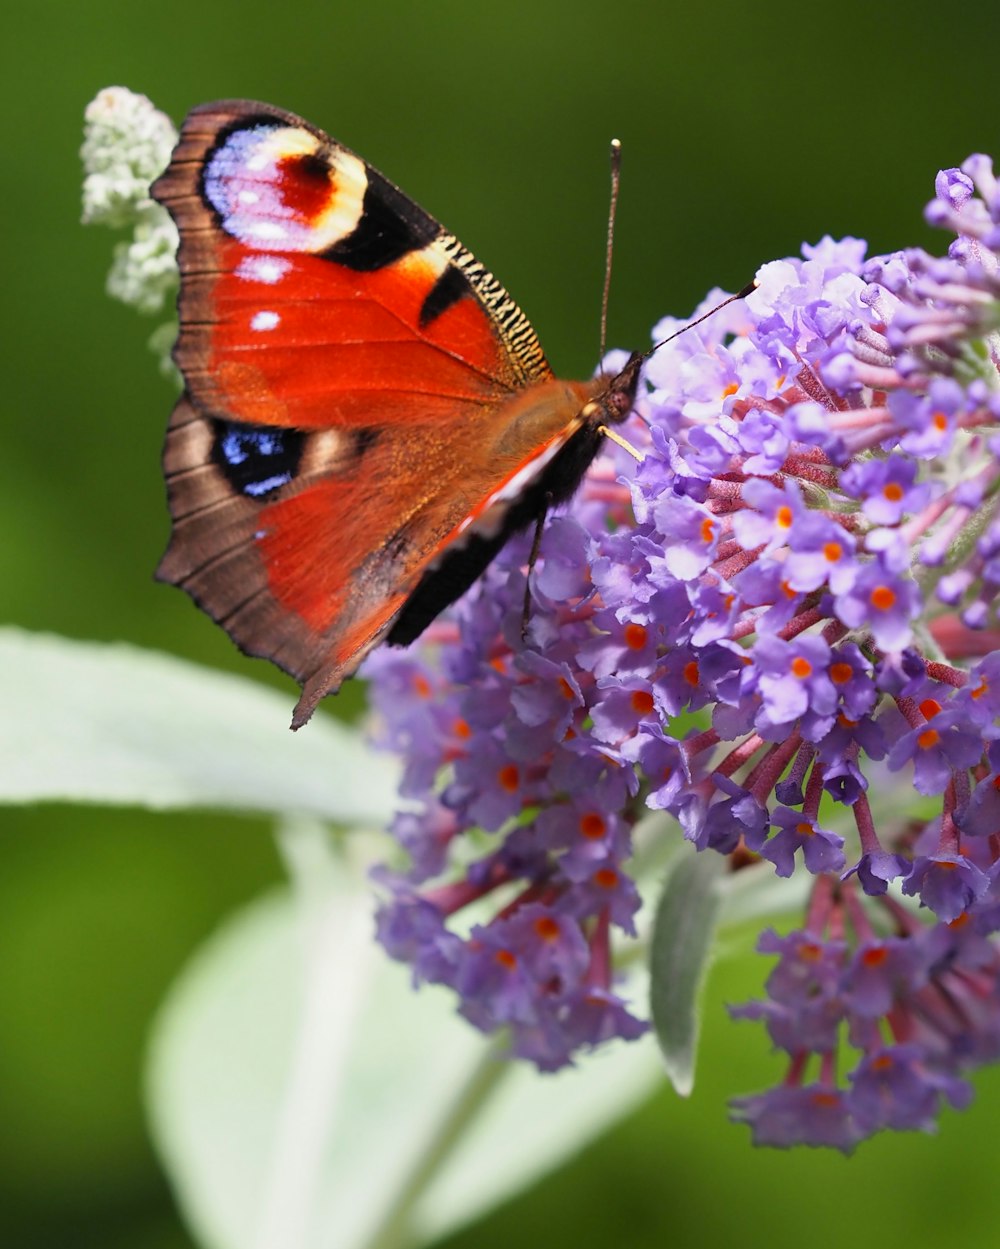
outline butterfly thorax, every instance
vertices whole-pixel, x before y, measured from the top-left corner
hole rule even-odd
[[[513,534],[537,522],[553,506],[571,497],[604,442],[606,426],[622,422],[631,411],[642,360],[634,355],[620,374],[613,378],[602,376],[578,384],[551,380],[534,385],[503,405],[504,428],[496,444],[497,458],[505,471],[499,485],[492,489],[445,535],[410,592],[409,599],[386,638],[394,644],[407,644],[419,635],[444,604],[453,601],[470,586]]]

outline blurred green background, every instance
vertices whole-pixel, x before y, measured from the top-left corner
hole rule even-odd
[[[263,665],[249,662],[181,595],[150,580],[168,530],[157,457],[173,395],[144,346],[152,327],[102,295],[112,236],[78,226],[81,111],[99,88],[116,83],[144,92],[178,121],[192,103],[225,96],[256,97],[300,112],[364,155],[448,224],[500,277],[533,319],[557,372],[586,375],[595,364],[607,194],[606,147],[612,135],[624,141],[625,166],[610,320],[612,344],[641,347],[659,315],[687,312],[711,285],[741,286],[761,263],[828,233],[867,236],[874,250],[939,242],[920,218],[936,170],[980,149],[1000,155],[995,89],[1000,8],[930,4],[656,3],[538,0],[491,6],[440,0],[433,4],[179,0],[164,4],[38,0],[7,9],[0,38],[7,123],[0,166],[5,244],[2,341],[6,375],[0,561],[6,620],[75,637],[128,640],[285,685]],[[223,916],[280,874],[266,826],[247,820],[61,808],[4,812],[0,856],[0,1243],[22,1249],[183,1249],[189,1245],[144,1134],[139,1088],[144,1039],[151,1013],[186,957]],[[726,1125],[725,1100],[779,1076],[755,1028],[728,1023],[721,1003],[748,997],[762,968],[744,956],[720,964],[710,986],[699,1085],[688,1103],[667,1092],[529,1194],[447,1242],[450,1249],[522,1244],[655,1246],[765,1240],[774,1249],[801,1245],[993,1244],[1000,1192],[981,1178],[995,1157],[1000,1073],[985,1072],[971,1113],[945,1116],[940,1137],[875,1141],[850,1161],[824,1154],[752,1152],[744,1130]]]

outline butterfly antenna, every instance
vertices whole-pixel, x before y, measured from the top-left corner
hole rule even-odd
[[[694,320],[686,323],[642,354],[641,360],[645,361],[663,346],[671,341],[714,315],[729,304],[747,297],[757,288],[758,283],[755,278],[737,292],[729,296]]]
[[[601,312],[599,360],[603,360],[606,352],[608,310],[612,264],[616,213],[619,196],[621,164],[621,142],[617,139],[612,139],[610,149],[611,190],[608,220],[603,293],[602,297]]]
[[[633,353],[624,368],[609,384],[608,394],[628,394],[630,405],[634,400],[640,368],[654,353],[667,343],[701,323],[729,304],[750,295],[757,287],[758,283],[755,279],[739,291],[729,296],[700,316],[685,324],[643,353]],[[598,430],[641,462],[645,456],[607,425],[601,425]],[[610,237],[609,233],[609,269],[610,265]]]

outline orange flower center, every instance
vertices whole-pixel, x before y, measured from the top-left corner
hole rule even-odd
[[[515,792],[518,788],[520,779],[518,767],[513,764],[509,764],[502,767],[498,774],[498,781],[501,787],[509,793]]]
[[[646,644],[648,636],[648,631],[642,624],[631,622],[624,628],[624,639],[627,647],[632,650],[641,650]]]
[[[647,691],[638,690],[632,693],[630,701],[633,709],[638,715],[647,715],[651,713],[654,707],[654,700],[652,694]]]
[[[541,940],[548,941],[554,941],[560,934],[560,930],[558,922],[550,916],[542,916],[534,921],[534,929],[536,934]]]
[[[888,586],[882,585],[874,588],[871,592],[870,597],[870,601],[873,607],[879,611],[888,611],[893,607],[896,601],[896,595],[894,590]]]
[[[586,838],[592,840],[598,840],[604,836],[606,831],[606,823],[602,816],[595,812],[589,812],[582,816],[580,823],[580,832]]]

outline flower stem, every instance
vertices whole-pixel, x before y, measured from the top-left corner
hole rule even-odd
[[[415,1208],[422,1195],[462,1139],[465,1132],[483,1106],[510,1071],[512,1064],[501,1057],[501,1045],[494,1043],[488,1047],[462,1087],[448,1105],[407,1178],[403,1180],[379,1224],[365,1245],[365,1249],[403,1249],[415,1241],[412,1217]]]

